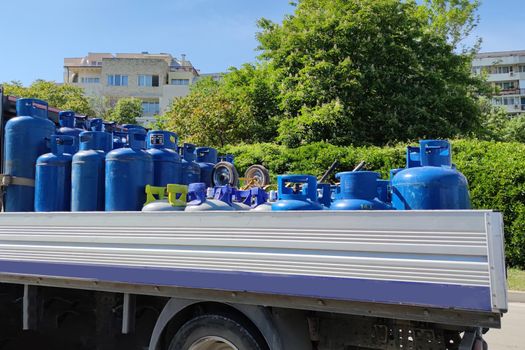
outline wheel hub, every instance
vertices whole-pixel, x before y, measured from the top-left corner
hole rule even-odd
[[[239,350],[237,347],[225,339],[221,337],[215,336],[208,336],[200,339],[193,343],[189,348],[189,350]]]

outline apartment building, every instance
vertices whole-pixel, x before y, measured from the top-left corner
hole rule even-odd
[[[473,61],[473,70],[475,74],[487,74],[488,81],[494,86],[494,94],[492,97],[492,104],[502,106],[511,114],[525,113],[525,50],[521,51],[491,52],[478,54]]]
[[[121,97],[133,97],[141,99],[144,113],[140,122],[146,124],[153,121],[153,116],[164,111],[175,97],[182,97],[188,94],[190,85],[194,83],[200,74],[183,54],[179,60],[167,53],[153,54],[143,52],[141,53],[120,53],[116,54],[106,53],[89,53],[84,57],[64,59],[64,83],[82,87],[87,95],[105,97],[114,103]]]

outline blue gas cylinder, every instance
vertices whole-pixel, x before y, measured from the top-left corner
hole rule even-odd
[[[113,144],[112,147],[113,150],[125,147],[127,140],[127,132],[117,130],[117,126],[115,122],[103,122],[102,125],[102,131],[103,131],[112,135]],[[91,130],[94,131],[99,131],[97,130]]]
[[[46,102],[34,99],[18,99],[16,103],[17,117],[11,119],[5,124],[4,163],[4,173],[11,176],[28,179],[29,182],[35,179],[35,166],[37,158],[41,155],[46,153],[50,150],[47,142],[55,132],[55,124],[48,119],[48,106]],[[29,183],[24,185],[20,184],[12,184],[7,187],[4,206],[4,210],[8,212],[28,212],[34,210],[34,189],[33,184]]]
[[[64,153],[64,149],[73,144],[74,137],[66,135],[52,135],[50,140],[51,152],[43,155],[38,158],[36,164],[35,191],[35,195],[34,208],[36,212],[69,211],[71,198],[71,161],[72,157],[69,153]]]
[[[188,188],[188,203],[185,210],[190,212],[201,211],[233,211],[234,209],[232,205],[232,188],[229,186],[223,186],[215,188],[207,188],[205,183],[191,183]]]
[[[164,187],[170,184],[181,184],[182,170],[182,165],[180,157],[177,151],[177,141],[178,137],[176,133],[165,131],[150,131],[147,135],[147,152],[153,157],[154,171],[154,179],[153,186]]]
[[[112,145],[112,135],[108,133],[99,131],[88,131],[80,134],[80,150],[73,156],[72,163],[72,180],[71,211],[105,211],[105,157],[107,152],[111,151]]]
[[[302,210],[322,210],[323,208],[321,204],[317,202],[318,195],[317,192],[317,181],[315,177],[310,175],[280,175],[277,177],[278,193],[278,200],[272,204],[272,210],[275,211]],[[301,186],[306,186],[308,187],[303,194]],[[292,187],[287,187],[287,184],[292,184]]]
[[[86,116],[75,116],[74,121],[74,127],[80,129],[81,129],[84,131],[89,130],[88,123],[88,117]]]
[[[182,160],[182,168],[181,175],[182,184],[187,185],[194,183],[199,183],[200,179],[201,171],[199,165],[195,161],[196,157],[195,150],[195,145],[187,143],[183,143],[185,144],[181,147],[183,159]]]
[[[215,148],[207,147],[197,147],[196,150],[197,163],[200,168],[200,181],[204,183],[209,187],[213,186],[212,181],[212,177],[214,166],[217,162],[218,157],[218,153]]]
[[[122,128],[127,129],[139,129],[143,131],[146,131],[146,129],[142,126],[135,124],[121,124]]]
[[[385,180],[379,179],[377,181],[377,198],[384,203],[389,204],[391,203],[391,192],[390,188],[391,188],[389,180]]]
[[[464,175],[457,171],[452,163],[450,142],[444,140],[421,140],[419,148],[411,147],[407,148],[407,168],[396,172],[392,179],[392,203],[395,209],[402,210],[470,209],[470,199],[468,189],[468,183]]]
[[[105,211],[140,211],[146,201],[145,186],[153,184],[153,163],[152,156],[143,149],[146,147],[146,131],[139,129],[128,129],[128,147],[117,149],[108,153],[106,157],[105,180]]]
[[[125,147],[127,146],[128,134],[126,131],[115,131],[112,133],[113,137],[113,150]]]
[[[318,196],[318,200],[324,207],[326,209],[330,208],[332,203],[332,200],[331,185],[327,183],[318,183],[317,186]]]
[[[331,210],[386,210],[391,208],[389,206],[378,199],[378,188],[377,181],[380,176],[378,172],[364,171],[357,171],[353,172],[344,172],[336,174],[336,178],[340,179],[340,184],[337,190],[336,196],[336,200],[332,203]]]
[[[92,131],[103,131],[104,123],[102,119],[100,118],[91,118],[93,119],[89,119],[89,130]]]
[[[116,124],[115,122],[103,121],[102,126],[102,131],[109,133],[114,133],[112,132],[116,131]]]
[[[74,141],[73,140],[73,145],[69,146],[64,146],[64,152],[73,155],[78,151],[79,147],[79,142],[78,138],[80,133],[85,130],[79,128],[75,128],[75,111],[60,111],[59,114],[59,122],[61,127],[58,130],[58,134],[72,136]]]

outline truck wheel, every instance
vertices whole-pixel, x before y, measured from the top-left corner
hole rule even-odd
[[[258,336],[234,319],[220,315],[210,314],[196,317],[184,324],[175,335],[170,344],[169,350],[264,350],[268,347],[261,341],[257,340]]]

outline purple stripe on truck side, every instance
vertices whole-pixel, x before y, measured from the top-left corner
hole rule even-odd
[[[443,308],[453,308],[480,311],[491,311],[490,289],[487,287],[408,282],[310,276],[286,275],[222,271],[132,267],[96,265],[9,261],[0,261],[0,273],[4,273],[85,279],[136,284],[237,291],[343,300],[414,305]]]

